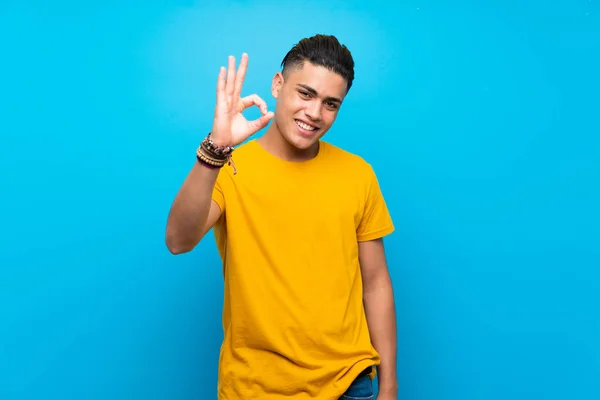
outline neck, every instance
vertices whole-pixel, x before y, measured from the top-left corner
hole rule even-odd
[[[317,141],[307,149],[299,149],[288,142],[281,133],[276,123],[273,122],[262,137],[257,140],[264,149],[273,155],[286,161],[297,162],[307,161],[317,156],[319,149],[319,144]]]

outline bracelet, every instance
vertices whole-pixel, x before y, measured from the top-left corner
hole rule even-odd
[[[218,169],[223,167],[221,166],[216,166],[211,164],[204,160],[201,156],[197,155],[197,161],[202,165],[210,169]]]
[[[210,132],[198,148],[196,152],[196,156],[199,163],[207,168],[214,169],[222,168],[226,164],[231,165],[234,170],[234,175],[237,174],[237,171],[231,155],[234,149],[234,146],[215,146],[211,138]]]
[[[208,152],[213,154],[217,156],[228,156],[233,152],[234,148],[233,146],[215,146],[214,141],[213,143],[210,132],[200,145],[205,148]]]
[[[217,158],[206,153],[204,149],[200,147],[197,151],[196,153],[196,157],[205,164],[208,164],[215,167],[222,167],[228,162],[228,158]]]

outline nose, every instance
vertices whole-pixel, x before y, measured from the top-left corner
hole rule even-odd
[[[321,107],[320,102],[316,101],[309,101],[307,105],[305,111],[306,116],[313,120],[320,120],[321,118]]]

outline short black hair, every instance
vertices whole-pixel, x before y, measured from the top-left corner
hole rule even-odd
[[[302,67],[305,61],[309,61],[313,65],[324,67],[342,76],[347,82],[347,92],[351,88],[354,78],[354,61],[350,51],[346,46],[341,44],[335,36],[329,35],[317,34],[315,36],[304,38],[294,45],[290,51],[285,56],[281,64],[284,75],[289,70]]]

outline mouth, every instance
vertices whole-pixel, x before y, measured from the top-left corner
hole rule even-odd
[[[314,134],[319,128],[316,126],[305,122],[300,120],[295,120],[297,126],[300,132],[304,135],[305,135],[309,136]]]

